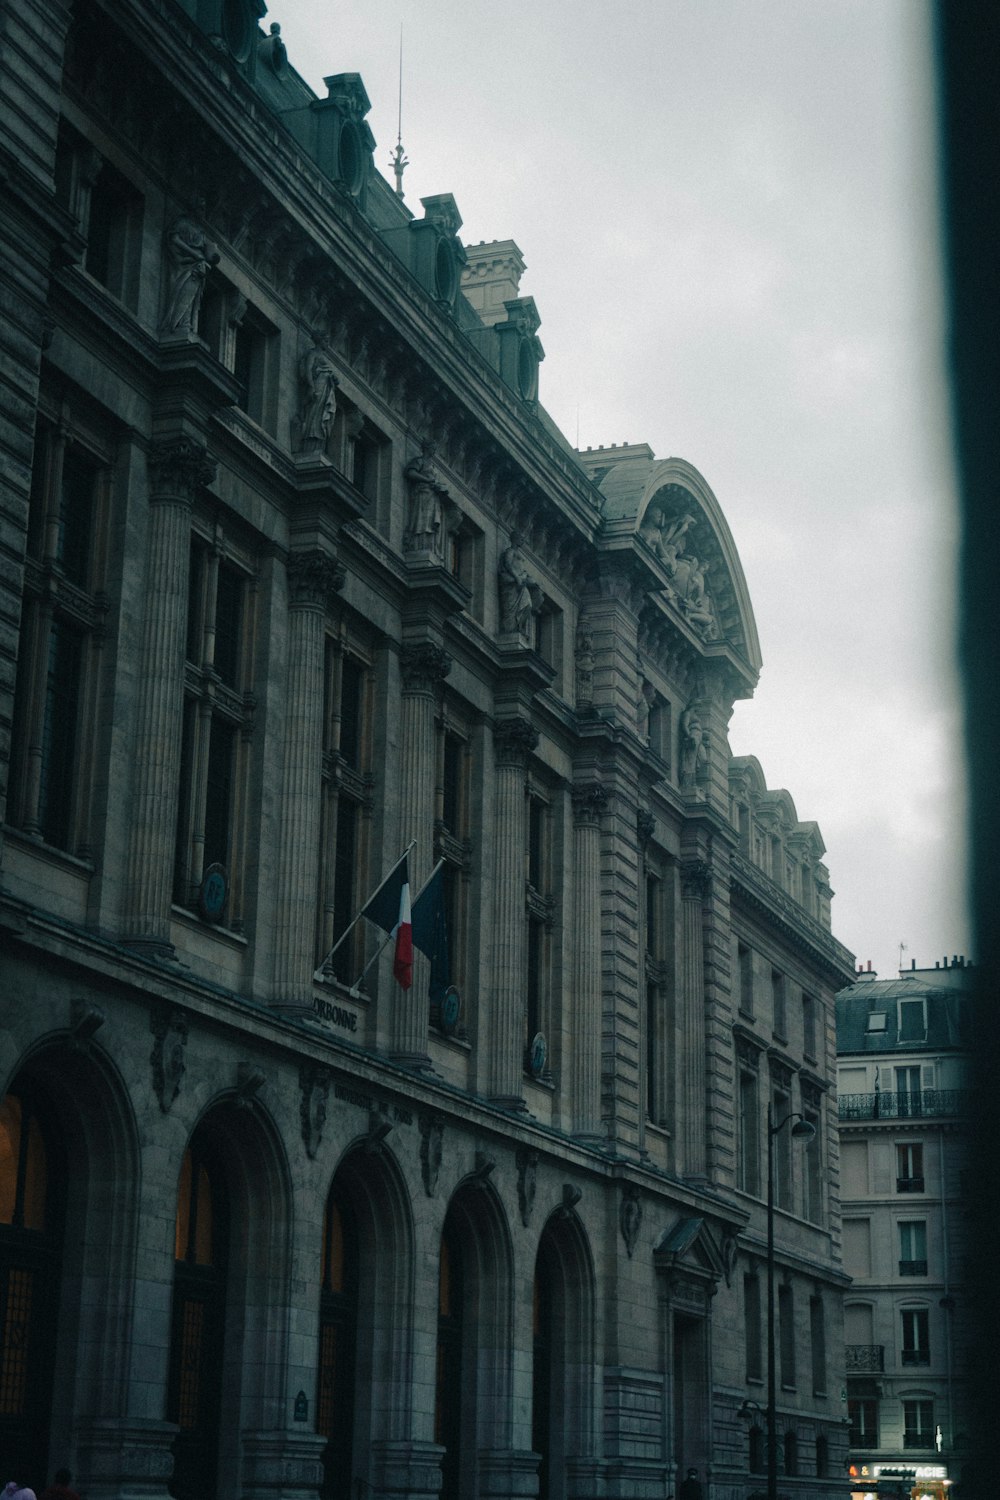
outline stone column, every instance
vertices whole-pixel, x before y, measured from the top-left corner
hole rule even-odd
[[[163,1500],[174,1465],[172,1444],[178,1430],[175,1423],[122,1416],[80,1418],[75,1427],[77,1481],[92,1500]]]
[[[685,1177],[703,1178],[706,1172],[706,1035],[703,922],[702,904],[710,886],[710,868],[704,860],[696,859],[681,864],[682,924],[679,984],[678,988],[679,1032],[682,1054],[680,1070],[681,1096],[679,1102],[681,1171]]]
[[[574,835],[574,867],[573,876],[575,937],[574,1002],[575,1033],[573,1111],[575,1134],[603,1138],[601,1107],[602,1022],[600,819],[608,797],[600,782],[594,781],[573,787]]]
[[[323,1478],[322,1457],[327,1441],[315,1432],[279,1430],[271,1432],[247,1431],[242,1434],[243,1460],[241,1494],[245,1500],[314,1500]]]
[[[501,1450],[480,1450],[478,1457],[479,1463],[479,1495],[485,1500],[526,1500],[538,1495],[538,1469],[540,1458],[538,1454],[528,1450],[505,1449]]]
[[[416,839],[409,863],[411,890],[414,895],[432,867],[436,755],[435,714],[441,685],[451,668],[451,657],[439,646],[427,641],[404,645],[401,655],[402,700],[400,733],[401,753],[401,839],[403,846]],[[427,1057],[428,1002],[424,965],[417,961],[413,986],[407,992],[398,991],[392,1003],[392,1055],[399,1061],[424,1064]]]
[[[344,572],[333,559],[319,550],[291,554],[288,561],[289,616],[284,755],[281,802],[281,826],[277,882],[274,991],[276,1002],[309,1006],[316,959],[316,925],[319,870],[319,831],[321,820],[325,654],[324,629],[326,607],[330,594],[343,585]]]
[[[441,1462],[446,1450],[438,1444],[411,1439],[407,1440],[379,1440],[372,1443],[372,1468],[375,1493],[386,1500],[436,1500],[441,1487]]]
[[[186,437],[155,444],[149,456],[150,500],[144,616],[136,717],[135,760],[124,929],[127,942],[155,951],[170,952],[169,929],[183,711],[185,646],[190,558],[190,514],[197,489],[212,482],[216,469],[203,447]]]
[[[518,717],[498,721],[494,727],[496,767],[493,835],[496,853],[495,906],[493,917],[492,966],[493,1003],[488,1045],[490,1054],[486,1068],[486,1092],[493,1100],[511,1108],[523,1109],[522,1084],[525,1035],[526,928],[525,897],[526,812],[525,783],[527,760],[538,742],[538,734],[528,720]]]

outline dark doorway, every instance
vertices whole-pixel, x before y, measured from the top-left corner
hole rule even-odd
[[[357,1228],[350,1202],[342,1188],[335,1181],[327,1200],[323,1228],[317,1404],[317,1431],[328,1440],[323,1456],[323,1500],[349,1500],[352,1495],[354,1408],[358,1289],[358,1269]]]
[[[442,1460],[442,1483],[439,1500],[461,1500],[463,1361],[463,1308],[464,1294],[461,1245],[453,1224],[446,1220],[440,1247],[438,1324],[435,1417],[435,1441],[447,1450]]]

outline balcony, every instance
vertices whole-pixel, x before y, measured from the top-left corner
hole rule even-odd
[[[899,1263],[899,1274],[901,1277],[906,1276],[927,1276],[927,1260],[901,1260]]]
[[[896,1189],[897,1193],[923,1193],[925,1189],[925,1182],[923,1176],[915,1176],[913,1177],[898,1177],[896,1180]]]
[[[928,1349],[905,1349],[901,1349],[901,1362],[904,1367],[930,1365],[930,1354]]]
[[[971,1100],[971,1091],[963,1089],[925,1090],[910,1093],[878,1092],[867,1094],[843,1094],[838,1101],[839,1120],[843,1121],[883,1119],[888,1120],[952,1117],[967,1114]]]
[[[845,1370],[848,1375],[863,1373],[884,1373],[884,1345],[845,1345]]]

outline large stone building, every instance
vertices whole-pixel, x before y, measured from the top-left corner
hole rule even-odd
[[[844,1305],[852,1483],[856,1495],[908,1498],[915,1482],[960,1482],[968,1445],[966,1372],[970,1313],[964,1287],[966,1221],[963,1170],[969,1110],[972,965],[957,957],[924,970],[913,967],[884,982],[867,968],[836,999],[844,1264],[853,1280]]]
[[[636,447],[574,453],[538,405],[539,321],[513,241],[464,247],[453,197],[426,198],[416,217],[375,170],[361,77],[342,71],[316,99],[294,72],[259,0],[42,0],[2,12],[3,91],[0,677],[3,768],[0,1254],[3,1274],[0,1439],[4,1470],[36,1484],[67,1461],[89,1500],[393,1496],[663,1497],[681,1466],[698,1466],[712,1500],[746,1500],[763,1465],[766,1106],[811,1117],[818,1135],[804,1156],[776,1136],[782,1494],[818,1496],[843,1486],[844,1423],[833,998],[854,968],[832,936],[822,839],[752,761],[729,758],[726,723],[761,664],[751,605],[732,537],[710,487],[689,463]],[[423,956],[403,991],[370,923],[348,923],[408,846],[414,893],[441,859],[453,986],[434,988]]]

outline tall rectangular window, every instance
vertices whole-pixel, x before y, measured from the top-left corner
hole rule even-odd
[[[898,1226],[900,1250],[899,1263],[899,1276],[926,1276],[927,1269],[926,1221],[901,1221]]]
[[[91,188],[86,230],[87,246],[84,261],[86,271],[128,306],[133,306],[138,282],[138,264],[142,199],[129,182],[106,161],[101,164]]]
[[[814,1294],[810,1299],[810,1328],[812,1379],[813,1394],[824,1394],[827,1386],[825,1331],[825,1315],[822,1297]]]
[[[876,1400],[848,1398],[849,1442],[851,1448],[875,1448],[879,1447],[878,1426],[878,1404]]]
[[[754,1014],[753,954],[749,946],[741,942],[738,946],[739,988],[739,1010],[745,1016],[752,1019]]]
[[[794,1388],[796,1381],[796,1343],[794,1321],[794,1300],[792,1287],[787,1283],[779,1286],[778,1297],[780,1382],[783,1388]]]
[[[772,1026],[774,1034],[781,1039],[787,1039],[786,994],[786,988],[784,975],[776,969],[772,969],[771,976],[772,1000]]]
[[[659,1059],[658,1036],[658,989],[656,983],[647,983],[645,989],[645,1087],[646,1119],[655,1122],[660,1120],[662,1111],[658,1085]]]
[[[921,1066],[898,1066],[894,1070],[895,1076],[897,1114],[899,1118],[910,1118],[918,1116],[922,1113],[921,1075]]]
[[[760,1192],[760,1110],[757,1074],[741,1068],[739,1075],[739,1127],[738,1180],[739,1186],[744,1192],[757,1196]]]
[[[813,996],[803,993],[802,1001],[803,1052],[807,1058],[816,1059],[817,1055],[816,1018],[816,1002]]]
[[[467,916],[472,856],[471,821],[469,812],[471,751],[470,742],[459,725],[450,719],[439,731],[437,753],[438,774],[434,852],[435,860],[444,858],[444,886],[450,980],[462,994],[467,958]],[[432,1006],[431,1021],[436,1025],[440,1019],[437,1011]]]
[[[925,1187],[924,1180],[923,1154],[922,1143],[902,1143],[896,1145],[896,1190],[900,1193],[922,1193]]]
[[[547,1035],[551,987],[551,929],[554,907],[551,889],[553,865],[551,845],[552,833],[552,810],[542,796],[530,795],[528,802],[527,848],[525,852],[527,934],[527,960],[524,1046],[526,1071],[531,1071],[532,1042],[537,1034]]]
[[[202,886],[209,872],[221,868],[226,882],[226,905],[221,915],[222,924],[238,929],[242,922],[242,844],[252,711],[249,693],[252,672],[250,576],[221,545],[196,533],[191,544],[187,633],[187,662],[175,858],[174,900],[181,906],[200,910]]]
[[[761,1380],[763,1376],[763,1366],[761,1328],[761,1301],[759,1276],[747,1273],[744,1277],[744,1338],[747,1380]]]
[[[778,1130],[773,1137],[773,1147],[775,1186],[775,1204],[780,1208],[791,1211],[793,1206],[792,1127],[788,1125]],[[775,1090],[772,1097],[772,1126],[777,1127],[789,1115],[791,1104],[790,1095],[782,1090]]]
[[[368,889],[367,838],[368,816],[375,789],[370,773],[371,755],[368,666],[357,653],[328,636],[326,644],[323,731],[323,784],[320,841],[320,907],[318,917],[318,955],[321,960],[353,921]],[[360,976],[365,960],[363,924],[358,924],[334,953],[332,971],[339,982],[350,985]]]
[[[935,1440],[935,1430],[932,1400],[907,1400],[902,1403],[903,1407],[903,1448],[933,1448]]]
[[[920,1000],[904,1000],[899,1002],[899,1041],[904,1042],[921,1042],[925,1039],[926,1027],[924,1001]]]
[[[904,1308],[901,1313],[902,1350],[901,1348],[902,1364],[906,1366],[928,1365],[930,1361],[929,1338],[929,1317],[927,1308]]]
[[[802,1144],[803,1188],[803,1202],[804,1216],[812,1223],[822,1223],[823,1200],[822,1183],[822,1152],[821,1119],[818,1108],[804,1108],[803,1119],[813,1126],[813,1136]]]
[[[8,818],[13,825],[52,846],[83,857],[89,856],[89,793],[97,711],[100,632],[104,606],[101,590],[107,485],[102,464],[63,430],[40,418],[36,431],[28,520],[27,551],[15,691]]]

